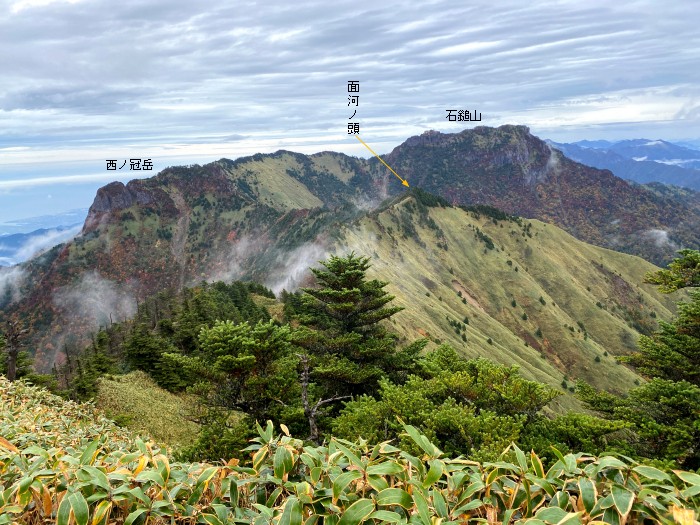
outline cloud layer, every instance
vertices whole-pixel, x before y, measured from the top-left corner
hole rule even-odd
[[[17,190],[22,184],[14,167],[43,162],[47,179],[56,174],[56,163],[84,161],[102,171],[106,157],[214,158],[287,148],[308,153],[330,148],[365,156],[362,146],[347,138],[347,79],[361,81],[359,119],[363,136],[383,153],[407,137],[431,128],[456,132],[464,123],[447,123],[445,109],[461,108],[481,111],[484,125],[528,124],[535,132],[558,140],[631,137],[695,138],[700,120],[700,43],[694,8],[687,2],[527,2],[456,2],[437,0],[414,4],[403,2],[252,2],[161,0],[0,0],[0,183]],[[46,183],[35,176],[28,184]]]

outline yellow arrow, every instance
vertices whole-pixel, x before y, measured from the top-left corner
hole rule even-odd
[[[360,138],[356,133],[354,136],[375,156],[377,157],[379,161],[387,167],[395,176],[401,180],[404,186],[409,187],[409,183],[395,172],[378,154],[371,149],[371,147]]]

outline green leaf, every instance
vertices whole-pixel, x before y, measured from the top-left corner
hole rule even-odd
[[[626,464],[618,459],[610,456],[606,456],[599,459],[597,463],[598,465],[598,471],[611,467],[616,468],[627,468]]]
[[[314,467],[310,469],[310,474],[311,480],[314,484],[318,482],[325,471],[322,467]]]
[[[448,512],[446,500],[442,494],[438,489],[431,491],[433,503],[435,510],[439,517],[446,519],[448,518]]]
[[[219,467],[209,467],[204,470],[200,475],[197,480],[196,485],[200,485],[209,482],[219,471]]]
[[[470,501],[466,504],[458,508],[452,512],[452,516],[456,517],[463,513],[468,512],[466,511],[477,509],[485,504],[479,499],[475,499]]]
[[[603,515],[602,520],[606,523],[613,525],[620,525],[620,518],[619,514],[615,508],[611,507],[606,509]]]
[[[304,523],[304,525],[316,525],[321,517],[321,515],[317,514],[312,514]]]
[[[596,504],[597,498],[597,492],[595,484],[591,480],[587,478],[579,478],[578,483],[580,494],[584,507],[589,514]]]
[[[104,489],[107,491],[111,490],[110,484],[106,474],[97,468],[93,466],[86,465],[81,468],[81,470],[88,474],[90,478],[91,483]]]
[[[692,485],[700,485],[700,475],[690,472],[683,471],[677,470],[672,471],[683,481]]]
[[[239,492],[236,478],[231,477],[230,480],[229,492],[230,504],[231,507],[234,508],[238,507],[239,496]]]
[[[155,471],[149,470],[145,470],[140,472],[134,480],[138,482],[151,481],[158,485],[160,487],[162,487],[166,484],[160,473]]]
[[[125,491],[129,494],[130,494],[138,499],[143,503],[146,505],[150,505],[150,498],[148,498],[140,487],[136,487]]]
[[[483,481],[479,480],[478,480],[473,483],[469,485],[465,491],[464,490],[463,497],[469,498],[470,497],[476,492],[484,489],[486,485],[485,485]]]
[[[96,455],[96,452],[99,445],[99,438],[95,438],[87,447],[82,454],[80,458],[80,465],[87,465],[92,464],[94,456]]]
[[[562,510],[566,508],[569,502],[569,494],[564,491],[558,491],[551,500],[550,505],[557,506],[562,509]]]
[[[544,470],[543,465],[539,457],[532,451],[530,456],[532,465],[536,475],[540,478],[545,478],[545,474]]]
[[[96,507],[93,514],[93,518],[92,523],[97,524],[103,521],[107,513],[112,507],[113,503],[110,501],[101,501]]]
[[[369,485],[376,491],[379,492],[389,487],[387,482],[384,477],[380,476],[372,475],[368,475],[368,481]]]
[[[136,437],[135,443],[140,452],[144,455],[149,455],[149,453],[148,449],[143,441],[140,437]]]
[[[640,465],[633,468],[632,470],[650,479],[661,481],[666,480],[670,480],[670,476],[662,471],[656,468],[644,465]]]
[[[516,445],[514,445],[514,451],[516,455],[516,458],[520,467],[521,467],[521,471],[524,472],[528,470],[526,457],[522,450]]]
[[[581,519],[582,513],[568,513],[565,517],[558,522],[557,525],[568,525],[581,524],[583,520]]]
[[[567,454],[564,458],[564,463],[568,472],[574,472],[576,469],[576,465],[577,463],[576,458],[574,454]]]
[[[82,494],[77,492],[69,496],[70,500],[70,503],[77,525],[87,525],[89,518],[89,511],[88,504]]]
[[[284,507],[283,513],[280,519],[279,525],[302,525],[302,513],[301,504],[297,498],[293,496],[289,496]]]
[[[283,476],[291,471],[293,466],[293,458],[291,452],[284,446],[279,446],[274,454],[273,465],[275,477],[282,479]]]
[[[351,465],[364,470],[364,466],[361,461],[359,457],[355,454],[347,447],[341,443],[334,439],[334,444],[341,450],[348,459]]]
[[[333,498],[337,499],[347,486],[352,482],[363,477],[362,472],[355,470],[345,472],[336,478],[333,484]]]
[[[635,496],[634,494],[625,488],[618,485],[613,485],[611,493],[614,504],[621,516],[626,516],[630,511],[634,502]]]
[[[277,499],[282,492],[284,488],[280,486],[275,489],[270,495],[267,499],[265,503],[267,507],[273,507]]]
[[[138,508],[129,514],[126,519],[124,523],[124,525],[131,525],[143,514],[149,509],[146,508]]]
[[[70,495],[65,495],[62,500],[58,508],[56,520],[56,525],[69,525],[71,510]]]
[[[404,424],[403,426],[410,438],[428,454],[428,456],[435,458],[439,457],[442,453],[436,446],[429,441],[427,437],[419,433],[419,431],[413,426]]]
[[[370,514],[369,519],[375,519],[381,522],[394,523],[401,521],[402,517],[398,513],[391,511],[382,510],[378,510]]]
[[[359,499],[347,508],[338,522],[338,525],[359,525],[369,517],[375,509],[374,502],[369,499]]]
[[[416,490],[413,495],[413,500],[414,502],[423,525],[430,525],[430,512],[429,507],[427,501],[421,492]]]
[[[516,509],[509,509],[504,512],[503,517],[502,524],[507,525],[511,523],[511,518],[514,513],[515,513]]]
[[[370,465],[367,469],[367,473],[373,475],[393,475],[401,473],[404,471],[404,467],[394,461],[385,461],[378,464]]]
[[[378,505],[387,506],[391,506],[398,505],[406,509],[410,509],[413,505],[413,501],[409,493],[399,488],[388,488],[383,490],[376,495],[376,501]]]
[[[263,505],[258,503],[254,503],[253,506],[254,507],[268,518],[272,518],[274,514],[274,513],[273,509],[271,509]]]
[[[537,511],[535,517],[546,522],[555,524],[567,517],[569,513],[564,510],[556,506],[552,507],[543,508]]]
[[[423,482],[423,486],[426,488],[430,486],[440,479],[443,475],[445,466],[443,462],[437,459],[434,459],[429,462],[430,468]]]
[[[29,447],[28,447],[20,452],[24,455],[37,455],[48,459],[49,456],[47,451],[39,446],[34,445]]]
[[[204,513],[200,515],[200,519],[205,521],[207,525],[224,525],[223,523],[216,515],[208,513]]]
[[[681,495],[685,498],[691,498],[699,494],[700,494],[700,485],[694,485],[684,489],[681,493]]]

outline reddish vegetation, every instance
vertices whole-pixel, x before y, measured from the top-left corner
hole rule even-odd
[[[319,220],[319,210],[287,209],[286,205],[260,202],[256,196],[256,163],[265,157],[259,156],[198,166],[168,168],[152,179],[110,183],[98,191],[80,237],[25,265],[29,277],[23,300],[11,307],[25,317],[34,330],[34,343],[39,361],[49,365],[64,342],[76,334],[89,334],[92,328],[85,320],[69,319],[53,299],[57,290],[75,284],[85,272],[96,271],[101,278],[128,288],[136,300],[168,287],[178,288],[212,276],[231,276],[235,266],[240,276],[263,280],[279,261],[277,249],[288,250],[316,238],[334,235],[337,208]],[[698,196],[660,195],[614,177],[610,172],[582,166],[556,153],[524,127],[504,126],[498,129],[479,127],[452,135],[430,132],[408,140],[384,158],[414,186],[444,197],[457,204],[488,204],[516,214],[554,222],[583,240],[641,255],[658,262],[674,254],[673,246],[658,245],[645,232],[650,228],[669,231],[669,237],[687,246],[700,246],[700,232],[688,226],[700,221]],[[332,208],[359,199],[374,200],[388,192],[397,194],[406,189],[399,184],[387,184],[387,170],[374,159],[367,161],[333,153],[322,153],[356,175],[345,183],[328,171],[316,172],[308,156],[281,151],[272,156],[290,155],[298,165],[287,171]],[[237,211],[244,218],[234,224],[221,217],[223,211]],[[249,245],[239,253],[233,249],[246,238]],[[477,301],[462,287],[466,299],[479,307]]]

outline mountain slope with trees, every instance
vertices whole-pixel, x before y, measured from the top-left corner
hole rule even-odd
[[[371,244],[378,234],[364,227],[341,238],[344,224],[360,224],[381,208],[380,198],[401,192],[378,162],[327,152],[309,156],[283,151],[198,166],[168,168],[152,179],[110,184],[99,190],[80,237],[18,267],[0,293],[0,321],[17,314],[30,331],[24,343],[33,350],[38,367],[46,372],[55,361],[60,365],[70,348],[83,345],[90,332],[133,315],[139,303],[160,290],[178,291],[203,281],[251,279],[279,290],[298,286],[306,268],[327,254],[342,250],[348,238],[359,246]],[[578,237],[623,250],[634,250],[656,260],[670,255],[676,242],[693,247],[697,235],[696,194],[679,195],[674,189],[633,187],[608,173],[570,162],[522,127],[504,126],[498,129],[481,127],[450,135],[431,132],[408,140],[385,158],[416,186],[426,187],[455,205],[496,205],[507,211],[558,223]],[[670,303],[641,308],[633,293],[638,281],[609,275],[605,258],[619,258],[611,252],[599,252],[603,260],[592,282],[576,282],[577,287],[588,287],[601,309],[615,306],[611,348],[598,351],[620,354],[633,345],[636,332],[654,329],[654,315],[668,319]],[[603,332],[575,313],[547,326],[536,326],[530,312],[504,309],[494,294],[480,294],[481,307],[504,318],[517,311],[519,319],[509,319],[505,326],[530,345],[552,355],[547,346],[564,341],[555,367],[563,371],[570,365],[563,357],[576,342],[561,335],[571,327],[576,334]],[[551,277],[537,276],[541,299],[564,304],[554,298],[556,275],[570,271],[553,263],[569,264],[557,246],[551,253]],[[413,230],[408,226],[396,243],[405,241],[411,252],[385,246],[377,251],[388,265],[398,266],[402,252],[411,255],[418,248],[437,261],[424,247],[425,240],[412,244]],[[514,237],[499,239],[501,247],[510,246],[512,268],[537,270],[525,260],[530,252],[515,250]],[[471,279],[479,278],[476,259],[467,266],[476,273],[455,278],[453,289],[467,297]],[[433,321],[430,328],[412,324],[441,340],[455,328]],[[473,339],[482,352],[486,340],[515,342],[511,336],[499,337],[496,325],[487,336]],[[441,226],[446,239],[463,239],[458,220]],[[425,302],[425,291],[414,287],[408,301]],[[481,224],[472,223],[472,234],[486,240]],[[417,217],[401,219],[408,210],[401,209],[394,219],[406,224]],[[494,252],[486,244],[473,252],[487,256]],[[646,264],[629,258],[619,269]],[[418,275],[426,262],[414,261],[420,265],[405,272]],[[516,290],[503,290],[518,303],[517,295],[529,295]],[[557,240],[567,246],[575,240],[556,234]],[[515,280],[513,287],[531,286],[522,279]],[[611,287],[596,284],[601,278],[615,284]],[[358,231],[376,236],[365,239],[357,238]],[[484,268],[491,268],[490,257],[484,258]],[[462,315],[452,318],[452,323],[463,322]],[[372,254],[374,247],[357,253]],[[522,242],[530,238],[522,230]],[[457,267],[453,259],[446,268]],[[449,311],[441,312],[446,321]]]

